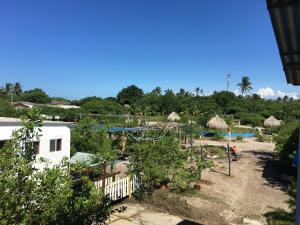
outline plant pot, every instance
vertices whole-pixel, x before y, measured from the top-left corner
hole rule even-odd
[[[197,182],[194,186],[194,190],[200,191],[201,189],[201,185],[198,183]]]
[[[167,184],[163,184],[161,187],[161,190],[166,191],[169,189]]]

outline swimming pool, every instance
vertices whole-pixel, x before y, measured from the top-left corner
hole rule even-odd
[[[231,133],[231,137],[246,137],[244,138],[250,137],[254,137],[257,135],[254,133]],[[225,133],[224,136],[227,137],[228,137],[228,133]]]
[[[254,133],[231,133],[231,137],[243,137],[245,138],[254,137],[257,135]],[[214,137],[216,134],[216,132],[209,132],[205,131],[199,134],[205,137]],[[225,137],[228,137],[228,133],[223,133],[224,138]]]

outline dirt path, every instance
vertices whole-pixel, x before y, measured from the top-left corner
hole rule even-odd
[[[273,144],[255,142],[252,140],[247,143],[237,143],[238,147],[243,150],[243,158],[236,162],[232,162],[232,177],[227,176],[228,172],[228,164],[223,162],[216,162],[216,167],[203,173],[202,179],[206,181],[202,185],[201,193],[204,198],[187,198],[188,202],[192,205],[202,210],[203,224],[213,225],[214,224],[220,224],[220,222],[213,222],[215,218],[221,217],[227,224],[243,224],[243,219],[248,218],[259,221],[265,225],[264,213],[276,208],[288,209],[284,201],[288,198],[282,190],[283,179],[277,169],[272,157],[274,146]]]
[[[223,161],[215,161],[216,167],[212,169],[204,171],[202,175],[201,190],[198,196],[188,197],[182,196],[187,202],[190,207],[190,218],[181,218],[177,216],[170,215],[157,209],[153,210],[150,205],[142,205],[130,203],[126,218],[126,220],[116,220],[112,225],[128,224],[153,225],[186,225],[190,224],[207,225],[239,225],[243,224],[262,225],[266,224],[264,214],[277,208],[288,209],[285,203],[287,196],[282,190],[284,181],[277,168],[272,156],[273,154],[274,144],[270,143],[262,143],[256,142],[252,139],[248,139],[246,143],[236,143],[239,148],[243,151],[243,158],[238,161],[232,163],[232,176],[228,177],[228,163]],[[204,144],[220,145],[220,142],[208,141]],[[227,145],[224,141],[221,145]]]

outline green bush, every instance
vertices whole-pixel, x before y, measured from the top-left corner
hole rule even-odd
[[[272,137],[267,135],[262,134],[258,134],[257,137],[256,141],[257,140],[259,142],[272,142]]]
[[[245,125],[260,126],[262,125],[264,118],[258,114],[256,113],[251,113],[241,112],[243,113],[238,113],[234,116],[238,119],[240,119],[241,123],[241,124]]]
[[[274,138],[276,145],[275,149],[279,158],[280,162],[280,164],[285,171],[287,172],[293,170],[292,167],[292,161],[298,147],[298,129],[299,125],[298,121],[291,121],[291,122],[284,124],[278,128],[278,135]]]
[[[216,132],[214,138],[213,136],[213,140],[220,141],[224,140],[224,136],[222,132]]]
[[[244,139],[243,136],[237,136],[236,139],[236,141],[241,142],[243,142]]]

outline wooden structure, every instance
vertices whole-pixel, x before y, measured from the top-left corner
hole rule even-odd
[[[108,197],[112,200],[116,200],[121,199],[127,197],[131,197],[132,193],[137,190],[139,186],[139,182],[135,176],[133,177],[127,176],[122,178],[118,176],[114,180],[113,177],[107,177],[105,180],[105,187],[103,188],[103,184],[102,180],[98,180],[94,181],[94,186],[98,189],[104,189],[104,194],[110,196]]]

